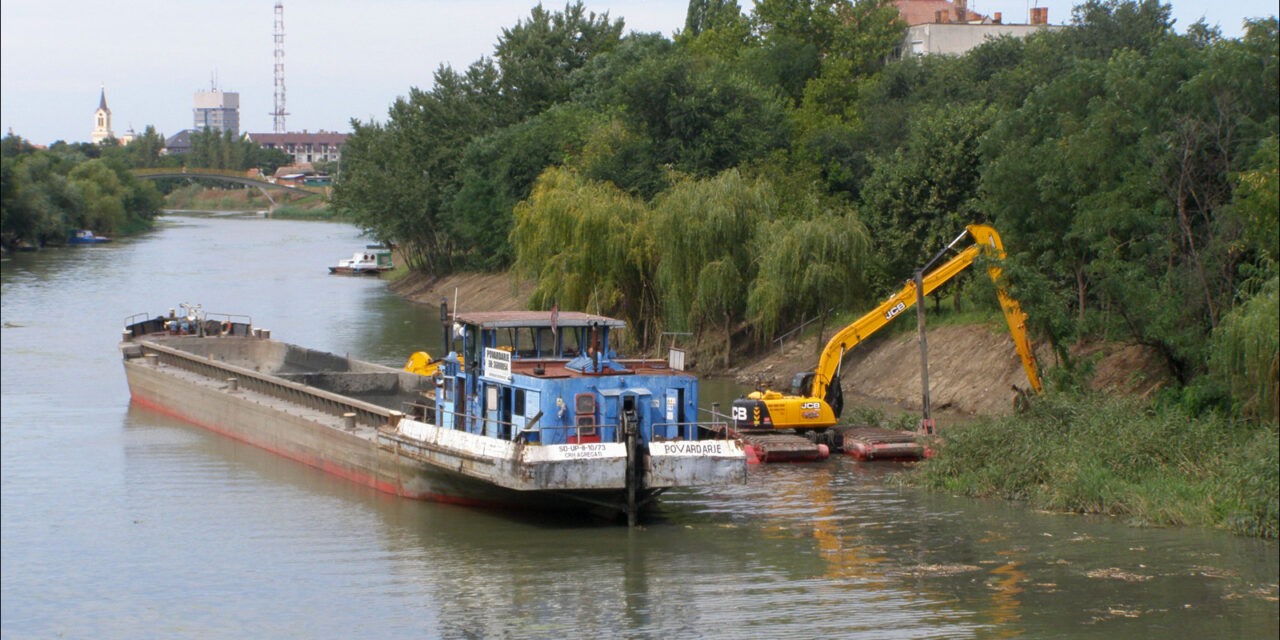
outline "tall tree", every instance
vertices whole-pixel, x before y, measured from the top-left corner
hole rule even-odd
[[[623,20],[610,21],[607,13],[599,15],[587,11],[580,0],[566,5],[562,12],[547,12],[540,3],[532,9],[530,17],[503,31],[494,52],[501,74],[502,93],[510,100],[510,117],[513,122],[531,116],[567,99],[570,86],[569,77],[572,72],[584,66],[593,55],[611,50],[620,42]]]

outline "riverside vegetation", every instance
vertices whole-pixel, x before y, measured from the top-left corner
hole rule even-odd
[[[958,428],[912,481],[954,492],[1024,499],[1054,509],[1131,515],[1144,522],[1200,523],[1273,538],[1277,530],[1277,216],[1277,22],[1274,16],[1250,20],[1236,39],[1200,22],[1175,31],[1169,7],[1153,0],[1090,0],[1074,8],[1069,26],[1019,39],[997,37],[963,55],[897,59],[905,25],[884,0],[759,0],[747,11],[731,0],[690,0],[685,28],[674,36],[623,32],[623,23],[573,2],[558,12],[540,7],[499,35],[493,54],[462,69],[439,67],[430,88],[412,88],[392,105],[385,121],[353,122],[334,201],[379,239],[396,241],[415,269],[430,274],[509,269],[536,282],[530,306],[586,309],[624,317],[638,340],[652,345],[661,331],[695,331],[703,362],[727,363],[733,355],[760,348],[803,318],[852,313],[889,292],[970,222],[989,222],[1005,236],[1007,284],[1061,364],[1029,413]],[[1081,339],[1143,344],[1158,353],[1173,382],[1145,401],[1093,394],[1080,385],[1091,363],[1069,356]],[[996,308],[991,289],[970,282],[951,286],[949,296]]]
[[[150,126],[125,146],[113,137],[102,144],[56,142],[47,149],[39,149],[11,132],[0,141],[0,176],[4,185],[0,195],[0,240],[6,248],[63,243],[76,229],[88,229],[104,234],[133,233],[149,229],[171,193],[194,180],[188,179],[139,180],[131,169],[191,167],[243,171],[254,167],[268,175],[292,159],[284,151],[266,148],[229,132],[219,133],[207,129],[191,134],[191,150],[182,154],[162,154],[165,138]],[[299,215],[316,217],[305,208],[296,208]]]

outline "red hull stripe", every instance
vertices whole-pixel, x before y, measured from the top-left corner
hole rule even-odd
[[[135,393],[130,395],[134,403],[144,408],[188,422],[232,439],[307,465],[356,483],[374,488],[383,492],[412,499],[469,506],[492,507],[504,506],[500,503],[429,492],[408,492],[399,485],[379,480],[369,475],[314,456],[293,453],[273,448],[239,436],[214,424],[202,421],[159,404]]]

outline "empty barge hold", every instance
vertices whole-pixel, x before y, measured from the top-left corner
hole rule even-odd
[[[189,306],[185,316],[136,316],[127,321],[120,346],[132,401],[350,480],[405,497],[495,507],[602,512],[626,515],[629,525],[668,488],[745,482],[747,461],[740,441],[725,438],[726,424],[696,423],[698,378],[669,368],[666,361],[620,360],[609,347],[609,332],[622,322],[588,314],[529,312],[463,315],[456,321],[463,348],[443,358],[442,373],[429,377],[272,340],[269,331],[254,328],[247,316],[211,316]]]

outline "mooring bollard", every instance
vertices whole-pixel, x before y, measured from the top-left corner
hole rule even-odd
[[[270,339],[270,330],[268,329],[262,329],[260,330],[261,334],[262,339]]]
[[[354,430],[356,426],[356,413],[351,412],[347,412],[343,414],[344,429],[345,428],[348,430]]]
[[[227,385],[229,391],[238,391],[238,379],[234,377],[226,378]]]
[[[404,414],[401,412],[396,410],[392,410],[389,412],[388,423],[392,428],[397,428],[399,423],[403,417]]]
[[[159,362],[158,354],[146,354],[142,357],[146,363],[151,366],[158,366]]]

